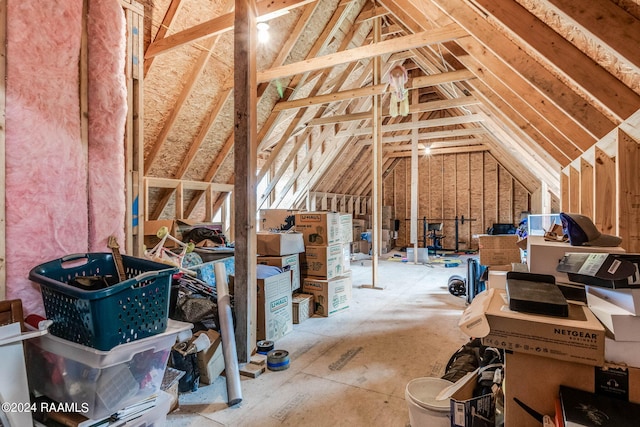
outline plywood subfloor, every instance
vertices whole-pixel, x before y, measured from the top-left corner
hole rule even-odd
[[[458,330],[457,323],[465,305],[464,298],[452,296],[447,289],[448,278],[455,274],[466,277],[466,256],[460,256],[460,267],[446,268],[442,262],[435,262],[430,265],[402,263],[397,257],[379,261],[379,282],[386,289],[380,290],[360,287],[371,282],[371,261],[365,260],[352,262],[353,300],[349,310],[330,318],[313,317],[294,327],[294,331],[276,342],[276,348],[287,350],[291,356],[290,368],[284,371],[267,371],[258,378],[242,378],[243,402],[231,408],[227,407],[226,381],[221,376],[211,385],[201,386],[196,392],[180,394],[180,409],[168,415],[167,427],[245,426],[409,426],[409,410],[405,398],[406,384],[416,377],[442,376],[449,357],[469,339]]]

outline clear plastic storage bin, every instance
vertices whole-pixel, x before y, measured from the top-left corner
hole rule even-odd
[[[25,342],[28,378],[31,389],[56,401],[75,404],[88,419],[100,419],[108,416],[121,409],[153,394],[159,392],[169,356],[178,334],[193,327],[190,323],[169,320],[167,329],[161,334],[117,346],[109,351],[103,351],[88,347],[48,334]]]
[[[528,215],[527,225],[528,227],[528,235],[533,236],[542,236],[551,228],[553,224],[557,224],[562,225],[561,219],[559,214],[534,214],[532,215]]]

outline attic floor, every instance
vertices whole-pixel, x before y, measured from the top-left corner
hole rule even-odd
[[[167,416],[167,427],[249,426],[409,426],[409,407],[405,399],[405,387],[410,380],[420,377],[441,377],[450,356],[468,339],[456,325],[466,305],[464,298],[451,295],[446,287],[449,277],[455,274],[466,277],[467,255],[457,257],[461,262],[458,267],[445,267],[442,258],[431,256],[429,264],[403,263],[391,253],[389,259],[381,259],[378,265],[378,285],[382,290],[361,287],[372,282],[371,260],[352,261],[353,294],[351,308],[331,317],[314,317],[294,326],[294,331],[275,342],[275,348],[287,350],[291,360],[289,369],[282,371],[267,371],[256,378],[241,377],[243,402],[233,407],[227,407],[226,379],[221,375],[212,385],[201,385],[196,392],[180,394],[180,408]]]

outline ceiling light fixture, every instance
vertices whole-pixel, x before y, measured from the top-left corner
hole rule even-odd
[[[265,22],[258,22],[257,25],[257,38],[259,43],[266,43],[268,42],[270,38],[269,30],[269,26],[270,25]]]
[[[426,145],[423,152],[425,155],[429,155],[431,151],[431,147],[430,145]]]

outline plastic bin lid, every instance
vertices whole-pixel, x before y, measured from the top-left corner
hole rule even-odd
[[[441,412],[448,412],[450,409],[450,404],[449,399],[437,400],[436,398],[441,391],[454,383],[440,378],[430,377],[425,377],[423,378],[417,378],[411,381],[407,384],[406,391],[409,398],[416,404],[426,409]]]

